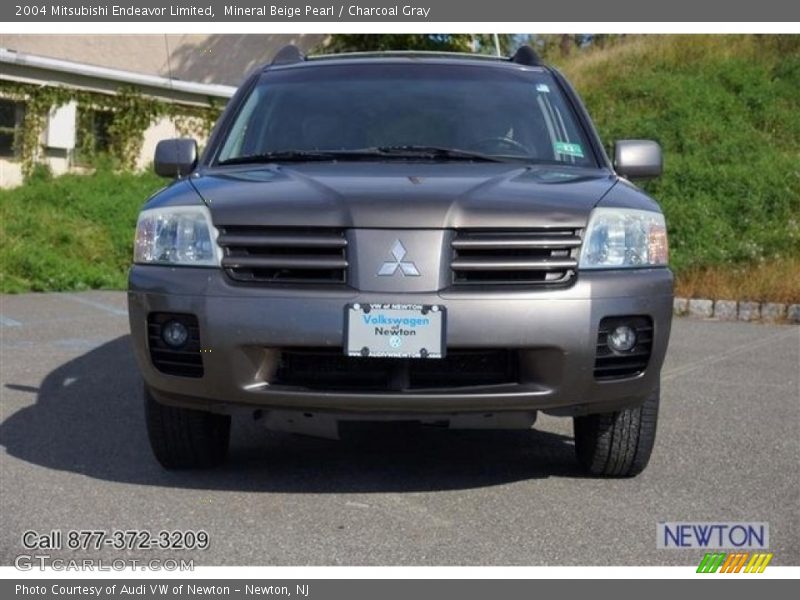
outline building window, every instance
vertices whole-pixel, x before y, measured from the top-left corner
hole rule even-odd
[[[81,163],[89,163],[95,156],[110,152],[111,138],[109,130],[113,120],[113,112],[108,110],[84,109],[79,109],[79,120],[76,162]]]
[[[19,140],[22,130],[22,124],[24,116],[24,104],[20,102],[0,98],[0,156],[5,157],[14,157],[19,155]]]
[[[111,140],[109,132],[109,128],[113,119],[113,113],[110,111],[93,111],[93,125],[92,129],[94,137],[94,145],[95,153],[105,153],[109,152]]]

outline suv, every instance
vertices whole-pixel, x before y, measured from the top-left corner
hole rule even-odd
[[[626,179],[659,175],[662,149],[653,141],[618,140],[611,163],[578,95],[556,69],[542,64],[532,49],[524,46],[511,59],[462,54],[393,52],[305,57],[291,45],[279,52],[272,63],[250,75],[229,102],[198,160],[196,142],[188,139],[163,140],[156,148],[155,171],[179,179],[150,198],[139,215],[128,295],[132,340],[143,377],[147,428],[155,457],[167,469],[212,466],[226,458],[233,410],[249,409],[273,429],[336,437],[341,422],[399,420],[459,428],[531,428],[539,411],[574,418],[576,458],[591,475],[631,477],[646,467],[655,440],[660,380],[671,325],[673,276],[668,268],[665,221],[657,203]]]

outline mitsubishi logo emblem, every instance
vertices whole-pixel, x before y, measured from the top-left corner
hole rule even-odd
[[[393,259],[383,263],[378,272],[377,276],[393,276],[399,270],[403,276],[416,277],[421,274],[413,262],[403,260],[407,254],[407,250],[398,238],[392,247],[391,252]]]

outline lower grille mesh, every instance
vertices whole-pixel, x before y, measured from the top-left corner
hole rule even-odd
[[[518,358],[516,352],[505,350],[448,350],[448,354],[443,359],[404,359],[348,357],[339,349],[288,349],[283,351],[280,364],[272,384],[318,389],[346,391],[398,391],[420,389],[471,387],[518,383]]]

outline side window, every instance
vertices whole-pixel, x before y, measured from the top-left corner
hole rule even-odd
[[[19,140],[22,130],[22,124],[24,117],[24,103],[4,99],[0,99],[0,156],[5,157],[14,157],[18,155],[19,145]]]

